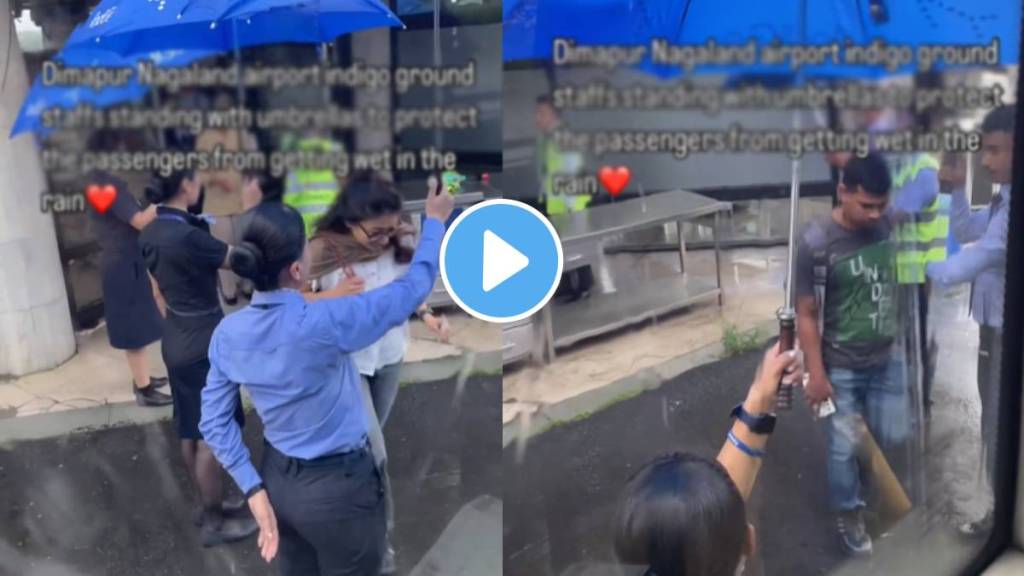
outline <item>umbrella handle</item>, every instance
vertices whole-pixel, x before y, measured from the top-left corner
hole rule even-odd
[[[782,309],[777,314],[779,321],[779,342],[780,352],[792,351],[795,347],[796,334],[795,323],[796,315],[792,309]],[[786,411],[791,410],[793,406],[793,401],[795,384],[784,384],[780,382],[776,405],[777,410]]]

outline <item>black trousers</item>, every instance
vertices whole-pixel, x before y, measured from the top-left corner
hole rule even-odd
[[[291,458],[279,452],[267,443],[261,472],[268,495],[274,508],[280,534],[279,563],[281,576],[378,576],[385,547],[386,519],[382,484],[369,447],[347,453],[310,460]]]
[[[982,445],[985,451],[985,467],[988,479],[994,490],[997,454],[996,448],[999,421],[999,396],[1001,380],[1002,330],[991,327],[979,326],[978,376],[978,387],[981,404],[981,433]]]

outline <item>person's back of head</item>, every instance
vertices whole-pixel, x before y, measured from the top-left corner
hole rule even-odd
[[[230,258],[231,269],[241,277],[251,280],[258,291],[272,291],[286,286],[283,281],[295,286],[300,285],[304,271],[300,266],[305,247],[305,228],[300,214],[292,207],[278,203],[263,203],[246,213],[242,242],[235,246]],[[287,271],[291,279],[283,275]]]
[[[655,576],[734,576],[749,545],[745,506],[742,496],[724,468],[714,460],[686,454],[674,454],[656,459],[631,477],[619,505],[615,524],[614,547],[621,564],[645,567]]]

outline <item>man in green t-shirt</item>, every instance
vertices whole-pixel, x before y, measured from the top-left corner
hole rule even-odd
[[[837,411],[828,421],[828,489],[830,506],[837,515],[837,530],[843,550],[852,555],[870,555],[873,545],[864,525],[859,463],[856,456],[863,443],[863,423],[888,455],[895,452],[909,435],[909,401],[899,363],[893,360],[892,349],[900,330],[897,306],[896,248],[892,240],[893,222],[887,210],[892,182],[886,161],[874,152],[863,158],[852,158],[845,167],[838,191],[840,203],[829,215],[810,222],[801,235],[796,266],[795,290],[797,295],[798,335],[805,357],[809,378],[804,395],[813,406],[832,398]]]

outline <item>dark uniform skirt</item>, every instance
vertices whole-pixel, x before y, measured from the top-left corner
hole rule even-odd
[[[219,309],[210,313],[179,314],[169,309],[164,331],[162,350],[164,361],[167,367],[173,401],[173,417],[177,433],[180,439],[201,440],[202,436],[199,429],[201,417],[202,391],[205,386],[210,367],[208,349],[212,334],[223,315]],[[236,399],[235,419],[240,426],[244,426],[244,415],[240,394]]]
[[[114,349],[129,350],[141,349],[161,339],[162,319],[153,295],[152,287],[140,250],[127,250],[119,254],[105,255],[102,262],[102,283],[104,302],[104,310],[110,344]]]

